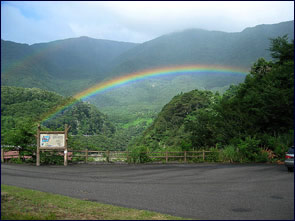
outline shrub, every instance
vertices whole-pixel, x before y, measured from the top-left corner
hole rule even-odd
[[[198,157],[194,158],[193,157],[191,161],[194,163],[203,163],[204,161],[202,158]]]
[[[219,156],[220,154],[218,149],[213,147],[208,150],[213,152],[210,153],[207,153],[205,160],[211,162],[215,162],[219,161],[220,156],[219,158]]]
[[[147,147],[141,146],[136,146],[138,147],[133,147],[131,151],[129,153],[129,159],[128,157],[129,162],[134,163],[142,163],[149,162],[150,160],[149,156],[147,155],[148,149]]]
[[[265,147],[263,148],[265,149],[273,151],[275,158],[283,160],[285,155],[285,153],[288,149],[288,148],[294,144],[294,130],[290,130],[288,133],[282,134],[276,136],[272,136],[268,134],[265,134],[261,136],[261,146]]]
[[[259,149],[260,140],[255,139],[255,138],[248,137],[247,136],[245,140],[240,140],[240,143],[237,145],[238,151],[241,157],[241,160],[244,162],[254,162],[259,154],[260,154],[260,147]]]
[[[275,147],[274,152],[277,158],[282,160],[282,158],[283,160],[285,156],[285,152],[289,151],[288,150],[288,146],[279,145]]]
[[[53,164],[62,165],[64,164],[64,157],[63,155],[59,155],[58,152],[49,153],[43,152],[45,153],[40,152],[40,162],[43,164],[51,164],[49,165]]]
[[[240,157],[239,153],[238,153],[236,148],[232,145],[227,145],[229,146],[225,146],[225,148],[221,151],[220,158],[221,161],[228,161],[232,163],[235,162],[240,162]]]
[[[12,158],[8,161],[11,163],[21,164],[24,162],[19,158]]]
[[[258,153],[260,154],[257,154],[255,158],[255,162],[260,163],[264,163],[268,161],[268,152],[262,150]]]
[[[267,157],[267,161],[271,162],[276,161],[275,158],[276,160],[276,155],[273,150],[265,148],[264,147],[261,151],[263,155],[264,153]]]

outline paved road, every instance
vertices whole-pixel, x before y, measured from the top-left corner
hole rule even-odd
[[[294,219],[294,173],[288,173],[284,165],[253,164],[249,165],[209,164],[175,164],[153,165],[71,165],[67,167],[61,166],[45,166],[15,165],[1,164],[1,184],[13,185],[48,192],[110,204],[133,208],[149,210],[184,217],[196,219],[286,219]]]

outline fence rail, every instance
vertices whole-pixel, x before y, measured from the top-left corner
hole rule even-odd
[[[2,148],[1,151],[1,162],[4,162],[4,160],[17,159],[21,159],[21,157],[18,150],[14,151],[4,151]],[[31,156],[24,156],[22,158],[26,159],[30,159],[33,157]]]
[[[86,163],[95,161],[96,162],[135,162],[135,159],[138,158],[137,162],[141,162],[141,158],[148,158],[152,162],[159,160],[167,163],[170,161],[176,161],[187,162],[196,159],[204,161],[212,159],[212,156],[219,153],[219,151],[208,151],[204,150],[198,151],[174,151],[152,152],[139,152],[135,157],[134,153],[126,151],[99,151],[84,149],[86,150],[75,150],[69,149],[67,153],[70,162],[76,162],[83,161]],[[12,158],[19,158],[19,151],[5,151],[1,148],[1,162],[4,162],[4,160],[8,160]],[[63,156],[63,151],[59,150],[41,150],[42,153],[49,152],[59,152],[59,155]]]

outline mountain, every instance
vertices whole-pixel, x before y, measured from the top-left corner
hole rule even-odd
[[[32,87],[36,87],[40,88],[47,89],[54,91],[51,87],[53,80],[52,78],[45,68],[41,66],[38,60],[34,56],[34,50],[29,45],[25,44],[21,44],[9,41],[5,41],[1,39],[1,85],[11,86]]]
[[[116,60],[117,66],[111,71],[114,73],[130,73],[144,69],[164,66],[175,65],[199,64],[208,65],[217,65],[239,67],[248,68],[260,57],[271,59],[267,50],[269,46],[269,38],[273,38],[287,34],[290,39],[294,39],[294,21],[289,21],[276,24],[268,25],[259,25],[252,28],[247,28],[241,32],[231,33],[216,31],[210,31],[199,29],[191,29],[164,35],[150,41],[141,44],[127,51],[119,56]]]
[[[287,37],[279,37],[270,41],[270,54],[273,59],[267,62],[264,58],[259,58],[252,67],[244,82],[238,85],[233,85],[221,96],[216,92],[195,90],[175,96],[169,103],[165,105],[151,125],[134,143],[136,147],[144,147],[150,150],[187,150],[216,147],[227,147],[227,152],[232,158],[234,154],[241,159],[258,162],[263,159],[267,158],[266,150],[272,151],[278,156],[284,156],[284,152],[288,146],[293,146],[294,140],[294,41],[289,42]]]
[[[63,95],[72,95],[102,81],[138,71],[160,67],[184,65],[217,65],[248,69],[260,56],[270,60],[268,51],[270,39],[288,34],[289,39],[294,39],[294,20],[270,25],[260,25],[246,29],[241,32],[231,33],[193,29],[167,34],[147,42],[139,44],[101,40],[84,37],[61,40],[47,43],[28,45],[1,40],[1,75],[2,85],[28,87],[36,87],[57,92]],[[116,123],[123,124],[132,117],[134,124],[141,121],[143,115],[149,113],[149,116],[144,123],[145,124],[171,99],[177,94],[197,89],[216,91],[224,92],[231,84],[237,84],[244,81],[245,75],[203,73],[198,75],[190,74],[161,77],[156,77],[121,86],[93,97],[89,101],[99,107],[101,111],[109,114]]]
[[[2,85],[20,86],[29,87],[38,87],[48,89],[69,95],[77,92],[76,85],[80,89],[109,78],[128,73],[156,67],[184,65],[193,64],[231,66],[242,68],[249,68],[257,58],[262,57],[270,59],[268,52],[269,38],[273,38],[287,34],[290,39],[294,38],[294,21],[289,21],[276,24],[268,25],[259,25],[251,28],[247,28],[241,32],[233,33],[229,33],[217,31],[209,31],[198,29],[193,29],[164,35],[150,41],[140,44],[103,40],[86,37],[74,38],[44,43],[30,45],[1,40],[1,75]]]
[[[184,130],[184,124],[186,117],[200,109],[205,109],[209,107],[216,101],[218,96],[213,94],[211,91],[204,91],[194,90],[189,92],[175,96],[169,103],[165,105],[158,115],[149,128],[145,130],[141,138],[136,141],[134,146],[143,146],[147,147],[151,150],[162,150],[171,147],[176,148],[180,148],[184,145],[183,142],[190,134]]]
[[[77,101],[73,101],[75,103],[65,110],[60,112],[46,121],[43,121],[41,125],[43,130],[64,130],[64,124],[70,125],[69,147],[77,149],[85,149],[86,147],[93,150],[125,150],[129,142],[134,135],[138,133],[138,129],[134,127],[122,132],[117,130],[105,114],[101,113],[95,106],[85,102]],[[26,140],[29,134],[34,135],[36,132],[36,126],[53,108],[62,106],[69,103],[74,98],[68,97],[64,97],[56,93],[36,88],[25,88],[10,86],[1,86],[1,145],[16,145],[16,143],[22,145],[17,135],[18,134]],[[31,142],[35,143],[34,136]]]
[[[294,21],[290,21],[269,25],[259,25],[251,28],[247,28],[241,32],[231,33],[194,29],[168,34],[138,45],[122,54],[116,58],[114,64],[118,64],[110,72],[110,76],[116,76],[134,72],[146,69],[152,69],[158,67],[162,67],[184,65],[216,65],[249,69],[258,58],[263,57],[266,59],[271,59],[268,49],[270,42],[270,38],[274,38],[278,36],[288,35],[289,40],[294,39]],[[117,116],[115,120],[120,120],[121,116],[121,112],[128,108],[129,114],[147,111],[157,112],[171,99],[177,94],[190,91],[194,89],[198,89],[224,92],[231,84],[237,84],[244,81],[245,76],[232,74],[220,74],[204,73],[196,75],[190,74],[175,76],[169,76],[149,79],[124,86],[100,95],[93,98],[92,102],[111,115]]]
[[[7,86],[1,86],[1,134],[12,133],[17,127],[16,125],[22,124],[22,122],[40,122],[42,116],[55,107],[66,103],[70,98],[66,98],[61,96],[56,93],[36,88],[26,88]],[[58,114],[49,121],[42,122],[42,125],[53,130],[63,128],[65,123],[71,126],[71,134],[105,135],[114,133],[115,129],[113,125],[108,120],[106,116],[97,110],[95,106],[82,102],[75,102],[75,104],[63,112]]]
[[[31,46],[35,52],[35,53],[40,54],[44,57],[42,60],[42,65],[55,77],[63,78],[68,80],[74,78],[74,79],[78,78],[91,77],[98,80],[102,80],[107,77],[106,71],[113,65],[112,60],[127,50],[128,50],[137,45],[133,43],[118,42],[107,40],[102,40],[85,37],[81,37],[79,38],[75,38],[39,44],[35,44]]]
[[[64,95],[71,95],[80,91],[86,88],[94,82],[100,81],[108,77],[107,70],[113,65],[112,60],[125,51],[137,45],[133,43],[120,42],[105,40],[94,39],[87,37],[76,38],[54,41],[54,42],[35,44],[31,45],[14,43],[15,42],[1,40],[1,77],[2,85],[29,87],[36,87],[57,92]]]

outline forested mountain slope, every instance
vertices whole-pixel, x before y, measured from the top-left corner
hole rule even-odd
[[[138,139],[134,146],[138,146],[147,147],[151,150],[175,149],[180,150],[188,150],[213,147],[228,148],[227,151],[231,151],[232,157],[242,154],[245,159],[252,161],[259,161],[261,156],[261,150],[270,150],[281,156],[282,156],[289,146],[294,144],[293,136],[294,134],[294,40],[290,43],[286,37],[279,37],[271,41],[270,53],[274,61],[267,61],[262,58],[258,59],[252,67],[250,74],[246,77],[245,82],[235,86],[231,86],[224,95],[214,94],[209,91],[201,91],[195,90],[188,93],[177,95],[165,106],[151,126],[144,132],[142,137]]]
[[[291,40],[294,36],[294,21],[290,21],[271,25],[259,25],[252,28],[248,28],[241,32],[237,33],[231,33],[194,29],[168,34],[144,43],[138,44],[95,39],[87,37],[75,38],[31,45],[22,44],[1,40],[1,75],[2,85],[28,87],[36,87],[46,89],[57,92],[64,95],[72,95],[75,93],[103,80],[140,70],[149,69],[156,67],[184,65],[191,64],[214,65],[228,66],[242,68],[250,68],[256,59],[260,57],[270,58],[267,50],[269,43],[269,39],[287,34]],[[178,88],[178,82],[175,82],[175,88]],[[219,87],[223,87],[222,83]]]
[[[126,74],[147,69],[152,69],[156,67],[167,67],[182,65],[201,64],[209,67],[213,65],[227,66],[233,69],[243,69],[250,71],[250,68],[258,58],[262,57],[267,60],[271,58],[269,51],[270,38],[274,38],[288,34],[289,40],[294,39],[294,21],[289,21],[271,25],[259,25],[237,33],[231,33],[193,29],[165,35],[139,45],[125,52],[115,59],[117,65],[111,71],[110,75],[115,76],[119,74]],[[121,114],[112,110],[119,110],[120,106],[124,111],[128,108],[128,113],[143,112],[148,108],[149,111],[156,112],[158,111],[177,94],[195,89],[207,90],[224,92],[231,84],[237,84],[244,81],[245,75],[213,73],[207,73],[199,74],[188,74],[177,76],[172,76],[160,77],[134,83],[108,92],[100,95],[93,98],[92,102],[118,119]]]
[[[237,67],[250,68],[258,58],[263,57],[270,60],[269,52],[267,50],[269,46],[269,38],[273,38],[287,34],[290,39],[294,39],[294,21],[289,21],[276,24],[268,25],[259,25],[251,28],[247,28],[241,32],[231,33],[216,31],[210,31],[199,29],[186,30],[179,32],[171,33],[141,44],[131,49],[120,55],[115,63],[119,64],[113,70],[114,73],[129,73],[143,69],[156,67],[160,66],[196,64],[230,66]]]
[[[294,38],[294,21],[270,25],[260,25],[250,28],[238,33],[230,33],[192,29],[165,35],[141,44],[101,40],[84,37],[62,40],[46,43],[30,45],[22,44],[1,40],[1,86],[15,86],[29,88],[39,88],[57,92],[63,95],[72,95],[102,81],[145,69],[152,69],[156,67],[184,65],[215,65],[228,66],[233,69],[250,68],[260,56],[267,60],[271,59],[268,49],[271,38],[288,34],[289,40]],[[211,73],[176,75],[177,76],[156,77],[128,84],[99,94],[87,100],[98,107],[100,111],[107,114],[117,128],[123,128],[122,137],[128,137],[126,141],[141,133],[152,121],[165,104],[169,102],[175,95],[197,89],[224,92],[231,84],[238,84],[244,81],[245,75],[238,74],[216,73]],[[88,134],[92,129],[84,129],[83,133]],[[124,147],[129,143],[124,141]],[[75,128],[76,123],[71,121]]]
[[[76,38],[54,41],[53,42],[30,45],[1,40],[1,85],[27,87],[36,87],[57,92],[64,95],[72,95],[90,86],[95,82],[100,81],[108,77],[108,69],[113,65],[112,60],[125,51],[137,45],[133,43],[118,42],[114,41],[94,39],[87,37]]]
[[[68,100],[73,98],[65,98],[55,93],[36,88],[24,88],[8,86],[1,86],[1,133],[3,138],[5,139],[5,135],[10,134],[19,126],[23,124],[36,124],[42,122],[42,124],[44,126],[52,130],[63,128],[65,124],[71,125],[71,134],[76,134],[93,135],[102,134],[107,135],[115,132],[114,126],[110,123],[105,115],[98,111],[95,106],[82,102],[75,102],[75,104],[61,113],[58,114],[48,121],[41,122],[43,121],[42,117],[46,116],[46,113],[53,109],[53,108],[62,104],[66,104]]]

